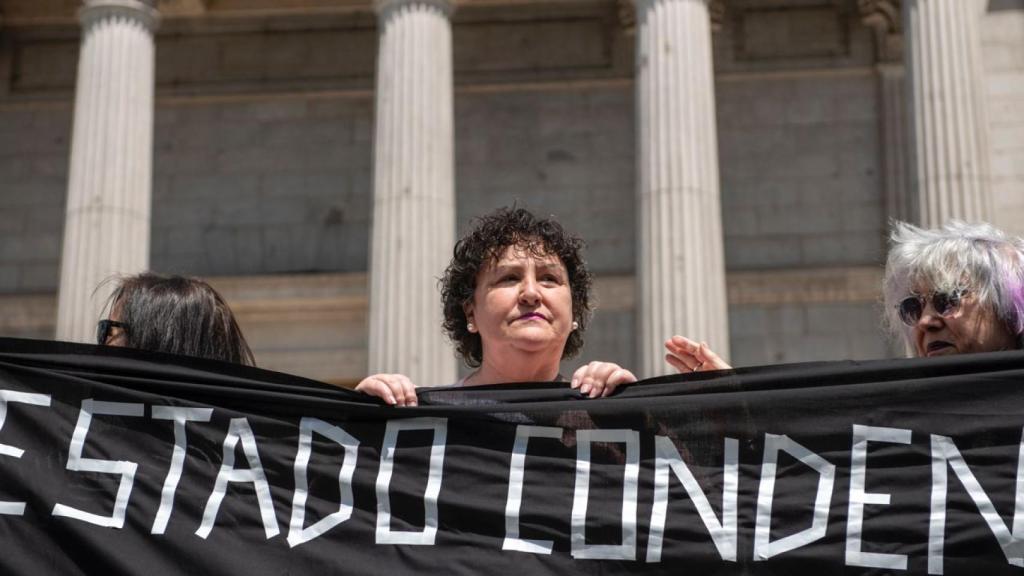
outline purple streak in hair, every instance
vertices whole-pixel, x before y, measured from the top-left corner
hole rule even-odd
[[[1024,331],[1024,285],[1019,278],[1012,274],[1008,274],[1005,284],[1012,307],[1012,312],[1013,316],[1011,320],[1013,324],[1010,328],[1013,328],[1016,335],[1020,336]]]

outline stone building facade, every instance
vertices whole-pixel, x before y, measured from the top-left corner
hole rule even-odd
[[[93,289],[111,271],[155,270],[209,277],[235,308],[262,366],[345,384],[374,369],[405,370],[442,383],[457,369],[437,327],[436,281],[453,241],[477,215],[514,203],[556,217],[588,242],[587,258],[597,277],[598,309],[580,360],[609,359],[651,375],[659,371],[657,341],[673,329],[712,342],[738,365],[825,359],[882,357],[898,353],[880,331],[878,301],[887,220],[896,217],[929,224],[951,217],[982,218],[1024,235],[1024,0],[261,0],[0,0],[0,335],[86,339],[104,294]],[[417,339],[442,344],[432,349],[416,348]]]

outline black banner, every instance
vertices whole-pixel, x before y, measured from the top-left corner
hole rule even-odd
[[[5,574],[555,574],[1024,574],[1024,353],[999,353],[949,358],[791,365],[647,380],[606,399],[584,400],[565,385],[545,384],[423,390],[418,408],[393,409],[364,396],[292,376],[236,366],[129,350],[47,342],[0,339],[0,573]]]

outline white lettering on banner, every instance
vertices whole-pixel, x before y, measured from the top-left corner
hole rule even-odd
[[[561,440],[563,432],[561,428],[540,426],[518,425],[510,466],[508,495],[505,511],[505,519],[506,535],[501,549],[539,554],[551,554],[553,547],[553,542],[549,540],[531,540],[519,538],[519,525],[525,470],[525,461],[529,439],[535,437]]]
[[[356,467],[359,441],[340,428],[317,418],[304,417],[300,422],[299,444],[294,466],[295,490],[293,495],[292,512],[287,540],[290,547],[310,541],[351,517],[354,504],[352,478]],[[314,432],[326,437],[345,448],[345,457],[338,476],[340,499],[338,510],[322,518],[311,526],[303,528],[308,494],[308,466],[312,451],[312,441]]]
[[[887,493],[865,493],[867,449],[868,442],[882,442],[900,444],[911,444],[912,432],[906,429],[867,426],[854,424],[853,429],[853,443],[851,451],[851,474],[849,496],[845,561],[848,566],[903,570],[907,569],[907,556],[902,554],[878,553],[862,551],[862,534],[865,504],[889,506],[891,496]]]
[[[829,511],[835,478],[835,466],[796,442],[784,435],[765,434],[765,444],[761,478],[758,495],[755,534],[754,561],[762,561],[803,546],[826,536]],[[819,478],[811,526],[774,542],[770,541],[771,516],[779,451],[786,452],[814,470],[819,474]]]
[[[9,402],[19,403],[49,407],[51,403],[50,395],[46,394],[31,393],[9,390],[0,390],[0,431],[5,424]],[[0,501],[0,515],[14,515],[19,516],[24,515],[26,503],[15,501]],[[25,450],[11,445],[0,443],[0,455],[9,456],[15,458],[21,458]]]
[[[447,419],[425,417],[388,421],[381,452],[380,466],[376,486],[377,505],[376,540],[378,544],[434,545],[438,526],[438,506],[437,502],[442,482],[443,465],[447,431]],[[424,527],[422,531],[391,531],[391,509],[389,492],[394,464],[394,455],[399,434],[403,430],[433,430],[427,487],[424,496]]]
[[[213,529],[220,506],[226,494],[229,482],[249,482],[253,483],[267,540],[279,534],[279,529],[276,518],[269,486],[259,455],[254,435],[246,418],[232,418],[223,445],[223,457],[222,464],[215,481],[214,489],[207,502],[200,527],[196,530],[196,534],[205,540]],[[239,440],[249,465],[249,469],[234,469],[235,448]]]
[[[104,527],[123,528],[127,506],[138,466],[136,462],[105,460],[82,457],[84,444],[94,414],[103,415],[138,417],[144,416],[144,405],[140,403],[128,403],[97,401],[93,399],[84,399],[82,403],[77,423],[72,435],[67,466],[68,470],[79,472],[95,472],[113,474],[119,474],[121,477],[112,512],[109,517],[83,511],[64,504],[56,504],[51,512],[53,516],[67,517]]]
[[[845,516],[845,566],[892,571],[909,569],[911,555],[898,548],[880,552],[865,552],[865,521],[870,534],[871,517],[896,516],[900,500],[885,492],[867,492],[868,457],[877,442],[898,445],[884,448],[889,452],[903,451],[916,437],[921,444],[929,438],[931,461],[901,460],[891,474],[899,473],[908,490],[924,490],[923,474],[930,471],[930,508],[927,553],[927,573],[943,575],[950,469],[973,503],[967,511],[954,507],[952,525],[959,523],[957,514],[972,517],[975,506],[1010,564],[1024,569],[1024,429],[1017,450],[1013,519],[1000,515],[981,483],[991,477],[1005,478],[1009,457],[982,458],[972,470],[951,437],[895,428],[852,424],[849,467],[849,497]],[[114,474],[118,483],[109,514],[89,512],[61,502],[53,504],[52,515],[107,528],[124,529],[134,482],[153,482],[139,489],[155,493],[158,477],[136,476],[145,462],[88,458],[84,454],[109,456],[121,449],[158,450],[168,438],[165,422],[172,422],[174,441],[151,534],[166,534],[189,450],[187,429],[190,422],[211,422],[215,408],[153,406],[150,427],[164,433],[148,435],[141,443],[123,441],[135,426],[125,417],[144,417],[146,406],[140,403],[112,402],[84,399],[69,441],[66,469],[73,473]],[[571,557],[578,560],[636,561],[638,552],[637,524],[640,465],[640,432],[626,429],[576,430],[575,481],[569,530]],[[448,419],[430,417],[386,421],[375,488],[377,501],[376,542],[380,544],[435,545],[439,528],[439,500],[443,479]],[[785,435],[765,434],[753,536],[753,561],[765,561],[825,538],[838,467]],[[663,562],[670,498],[677,505],[690,499],[723,562],[739,562],[739,439],[723,438],[721,511],[718,515],[709,501],[718,494],[708,486],[717,479],[717,468],[705,464],[707,449],[693,463],[682,440],[654,434],[651,468],[653,492],[645,562]],[[293,464],[294,486],[286,541],[290,549],[318,538],[353,518],[356,506],[354,484],[361,442],[341,427],[311,416],[298,421],[298,444]],[[231,483],[252,483],[267,540],[281,533],[256,437],[247,418],[232,418],[223,441],[223,458],[195,535],[209,539]],[[527,458],[533,441],[533,459],[541,460],[537,443],[559,442],[570,430],[550,426],[518,425],[510,456],[507,498],[504,509],[505,535],[500,550],[543,555],[554,555],[555,539],[521,538]],[[623,471],[620,520],[615,521],[614,510],[597,521],[603,526],[621,524],[621,544],[587,544],[587,508],[595,515],[589,487],[603,479],[592,477],[594,443],[613,445],[618,462],[607,467]],[[423,500],[424,520],[422,528],[393,530],[392,517],[391,485],[396,476],[396,492],[404,475],[418,477],[427,474]],[[775,527],[778,540],[772,541],[773,500],[778,487],[781,508],[774,510],[776,525],[786,503],[811,497],[799,492],[791,477],[817,479],[810,525],[802,512],[799,520]],[[310,485],[315,479],[333,484],[334,462],[325,463],[327,475],[318,467],[310,469],[314,449],[343,458],[337,463],[338,503],[335,511],[333,499],[311,500]],[[0,433],[4,430],[11,402],[49,408],[55,402],[50,395],[0,389]],[[422,454],[430,447],[428,466],[395,464],[400,439],[411,453]],[[0,515],[33,516],[25,502],[0,501]],[[28,455],[59,453],[63,445],[45,447],[49,436],[29,445]],[[80,477],[57,472],[56,487],[46,483],[45,490],[71,498],[59,482]],[[23,458],[27,450],[0,442],[0,456]],[[567,527],[548,511],[544,528],[563,535]],[[975,542],[991,538],[980,528],[957,535]],[[817,559],[840,566],[838,557],[825,557],[831,548],[818,545]],[[458,519],[454,530],[472,530],[475,519]],[[239,442],[248,468],[234,468]],[[74,501],[85,509],[98,508],[101,512],[109,506],[104,498],[99,505]],[[708,549],[706,538],[693,537],[686,545]],[[799,462],[779,469],[782,451]],[[959,441],[979,451],[977,434]],[[147,521],[133,517],[128,529],[138,530]],[[104,443],[103,433],[113,434],[113,449]],[[139,502],[136,496],[135,514],[149,515]],[[871,469],[874,478],[883,473],[879,461]],[[830,454],[844,454],[842,448],[830,443]],[[617,496],[599,506],[603,511],[608,503],[618,508]],[[420,431],[415,444],[406,432]],[[101,477],[105,486],[114,484],[114,478]],[[159,464],[143,470],[163,470],[162,457]],[[1005,427],[984,428],[1004,434]],[[751,493],[744,506],[755,504]],[[898,546],[902,542],[889,540],[884,544]],[[88,489],[91,475],[80,488]],[[701,447],[710,439],[700,436]],[[11,519],[22,523],[33,519]]]
[[[170,466],[162,488],[160,504],[151,530],[151,534],[164,534],[172,512],[176,490],[182,474],[187,448],[186,423],[190,421],[201,422],[208,422],[212,419],[213,408],[195,408],[160,406],[152,406],[152,419],[173,420],[174,443]]]
[[[627,429],[611,430],[578,430],[577,435],[577,456],[576,479],[571,519],[571,553],[574,558],[585,559],[636,560],[636,525],[638,494],[639,462],[639,432]],[[589,496],[591,453],[591,446],[593,442],[612,443],[621,443],[626,445],[626,455],[621,518],[622,526],[622,543],[618,545],[586,545],[585,530],[586,518]]]
[[[669,495],[669,473],[670,469],[680,481],[697,510],[723,560],[736,562],[737,558],[738,527],[737,523],[738,477],[738,440],[730,438],[725,438],[722,504],[722,521],[717,519],[706,495],[684,461],[670,438],[663,436],[655,436],[656,461],[654,497],[646,560],[650,563],[660,562]]]
[[[968,466],[951,438],[938,435],[931,435],[932,478],[928,550],[928,574],[944,574],[943,558],[946,516],[946,505],[948,488],[947,469],[952,468],[994,535],[1009,564],[1024,568],[1024,433],[1018,451],[1015,506],[1012,532],[1008,529],[987,495]]]

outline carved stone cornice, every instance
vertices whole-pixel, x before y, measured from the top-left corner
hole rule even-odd
[[[900,0],[858,0],[858,7],[862,23],[873,31],[875,37],[876,55],[879,62],[898,62],[902,60],[902,53],[903,35]]]
[[[202,16],[206,14],[209,8],[210,0],[159,0],[158,4],[158,8],[162,16],[175,17],[191,17]]]
[[[723,27],[726,16],[726,7],[725,0],[711,0],[708,6],[711,23],[711,28],[713,32],[719,32]]]
[[[627,35],[631,35],[635,33],[636,21],[637,2],[650,2],[658,0],[617,0],[617,7],[619,23]],[[726,14],[725,0],[707,0],[709,15],[711,22],[711,28],[713,32],[717,32],[721,30],[725,20]]]
[[[634,0],[616,0],[619,24],[623,29],[627,35],[635,34],[636,24],[636,8]]]

